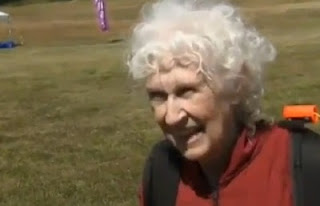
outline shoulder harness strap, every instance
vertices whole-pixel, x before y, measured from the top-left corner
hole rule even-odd
[[[165,140],[166,141],[162,141],[155,145],[146,163],[143,176],[143,186],[144,206],[175,206],[177,192],[180,178],[180,171],[179,171],[181,160],[181,156],[171,144],[170,142]]]
[[[305,127],[302,123],[288,122],[283,122],[279,124],[279,125],[289,130],[291,134],[292,138],[292,171],[294,187],[294,196],[295,206],[320,206],[320,192],[318,191],[320,184],[320,135]]]

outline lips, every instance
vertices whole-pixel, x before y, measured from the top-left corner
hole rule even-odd
[[[166,135],[169,140],[173,141],[174,145],[182,152],[185,152],[185,150],[195,147],[197,147],[201,141],[204,133],[205,133],[205,128],[202,126],[193,126],[191,127],[180,129],[175,128],[174,133],[171,129],[172,132],[166,132]]]
[[[196,133],[188,138],[187,143],[188,147],[192,147],[197,145],[197,144],[201,138],[203,133],[201,132],[197,132],[199,133]]]
[[[199,126],[195,126],[197,127],[192,127],[179,130],[182,131],[177,133],[173,136],[185,138],[189,138],[199,133],[199,132],[203,132],[204,131],[203,127]]]

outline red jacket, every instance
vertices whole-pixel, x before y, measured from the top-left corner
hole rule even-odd
[[[241,134],[234,148],[229,165],[227,169],[220,180],[219,193],[219,206],[293,206],[292,187],[292,180],[290,166],[290,152],[289,132],[283,129],[275,126],[269,130],[258,132],[251,142],[246,137],[246,130]],[[184,162],[181,175],[176,202],[176,206],[214,206],[215,204],[211,195],[209,187],[200,174],[200,169],[197,163]],[[143,206],[142,199],[142,190],[140,193],[140,206]]]

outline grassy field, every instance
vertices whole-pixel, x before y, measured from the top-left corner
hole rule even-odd
[[[0,205],[9,206],[25,206],[38,205],[45,206],[68,205],[87,206],[91,205],[126,206],[137,205],[136,194],[144,159],[151,145],[160,135],[160,131],[154,123],[143,91],[140,86],[128,77],[124,63],[128,32],[138,15],[138,10],[143,4],[143,0],[114,0],[109,2],[111,23],[111,33],[101,33],[97,28],[91,2],[79,1],[45,4],[36,4],[17,7],[4,7],[0,9],[12,13],[18,33],[23,34],[25,45],[14,50],[0,51]],[[320,105],[320,16],[320,2],[286,1],[274,1],[275,5],[271,9],[269,1],[239,1],[239,6],[255,8],[244,8],[243,12],[249,22],[253,23],[274,42],[279,51],[278,59],[268,70],[266,80],[267,85],[264,106],[268,113],[279,120],[283,105],[291,103],[312,103]],[[4,28],[0,26],[0,34],[4,34]],[[315,130],[320,131],[320,126],[314,126]]]

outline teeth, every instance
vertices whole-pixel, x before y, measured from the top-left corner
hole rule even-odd
[[[193,128],[189,128],[181,131],[181,133],[171,134],[174,136],[182,138],[189,138],[202,132],[203,131],[202,127],[195,127]]]
[[[188,141],[188,144],[191,144],[197,141],[201,136],[201,132],[199,132],[195,134],[190,137]]]

